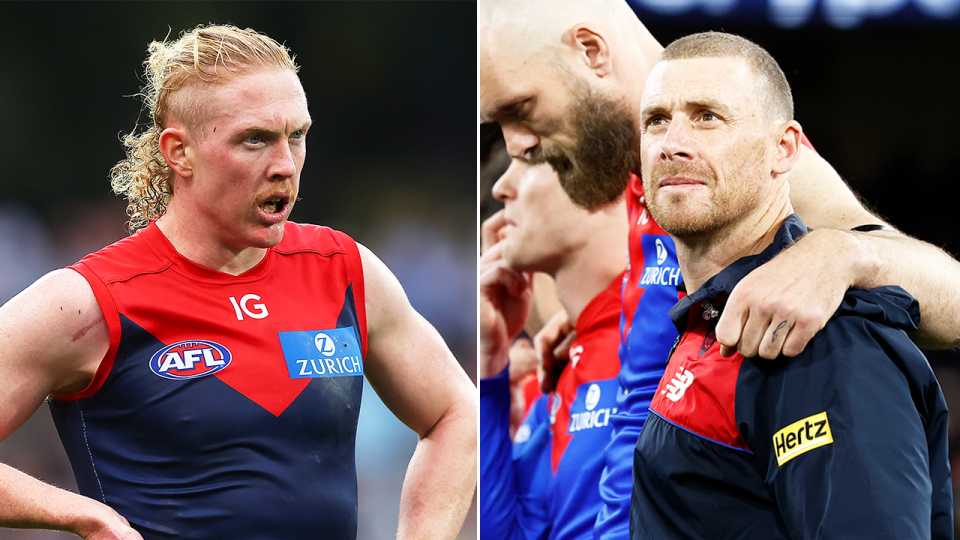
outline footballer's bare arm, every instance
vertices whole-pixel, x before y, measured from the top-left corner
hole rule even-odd
[[[109,345],[109,334],[103,315],[92,291],[84,278],[72,270],[62,269],[46,275],[0,308],[0,338],[5,344],[0,350],[0,439],[4,439],[21,426],[41,405],[48,395],[73,393],[82,390],[90,383]],[[46,484],[6,465],[0,465],[0,527],[43,528],[71,532],[89,540],[123,539],[136,540],[142,538],[119,514],[100,502]]]
[[[398,539],[454,539],[462,526],[476,485],[477,456],[478,400],[474,386],[438,333],[410,304],[400,284],[390,270],[369,249],[358,245],[363,266],[368,343],[365,373],[374,389],[396,416],[421,437],[408,468],[401,494]]]
[[[825,324],[839,305],[846,290],[851,287],[872,288],[884,285],[900,285],[919,301],[921,312],[920,328],[910,336],[922,347],[960,347],[960,319],[953,314],[953,307],[960,298],[960,263],[939,248],[900,233],[865,208],[835,170],[820,156],[804,149],[789,176],[792,203],[797,213],[813,230],[796,244],[750,274],[733,291],[716,331],[724,354],[731,354],[735,348],[746,356],[776,357],[781,353],[791,357],[800,353],[809,341]],[[850,230],[863,225],[882,225],[889,228],[863,233]]]

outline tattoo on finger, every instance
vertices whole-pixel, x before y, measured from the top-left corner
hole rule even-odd
[[[778,337],[778,332],[782,329],[787,325],[787,321],[785,320],[780,323],[774,331],[772,335],[772,338],[771,343],[773,343],[777,341]]]

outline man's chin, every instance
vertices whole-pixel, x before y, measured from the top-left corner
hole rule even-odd
[[[506,247],[505,248],[502,253],[503,258],[508,267],[514,270],[524,272],[531,272],[538,271],[533,261],[531,261],[529,255],[520,250],[513,250]]]
[[[286,220],[260,228],[260,230],[254,232],[251,236],[251,247],[266,249],[274,247],[282,241],[284,235]]]

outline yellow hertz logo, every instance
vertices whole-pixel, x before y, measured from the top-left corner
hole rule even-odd
[[[810,450],[833,443],[833,439],[826,412],[821,413],[805,418],[786,427],[774,434],[773,443],[777,459],[778,466],[782,466],[791,459]]]

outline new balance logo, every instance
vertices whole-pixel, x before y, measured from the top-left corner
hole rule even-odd
[[[670,382],[666,385],[666,389],[660,392],[672,401],[676,402],[681,399],[694,380],[694,375],[692,371],[686,370],[681,366],[673,376]]]

